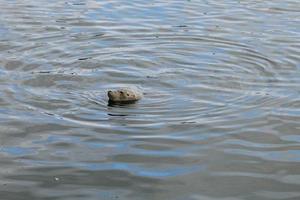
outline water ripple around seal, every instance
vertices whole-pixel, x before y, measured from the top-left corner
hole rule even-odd
[[[80,1],[75,0],[67,1],[0,1],[0,131],[0,157],[1,197],[7,199],[115,199],[233,199],[299,199],[299,104],[299,52],[299,3],[295,0],[280,2],[250,1],[244,2],[207,0],[203,1],[100,1],[96,0]],[[144,99],[132,105],[108,105],[106,93],[108,89],[135,85],[144,92]]]

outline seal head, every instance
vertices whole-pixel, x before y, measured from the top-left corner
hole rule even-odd
[[[137,101],[141,99],[142,98],[142,94],[139,91],[127,88],[123,88],[125,89],[121,89],[113,91],[109,90],[107,94],[110,102],[123,103],[129,103]]]

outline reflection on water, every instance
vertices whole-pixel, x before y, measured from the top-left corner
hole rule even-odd
[[[0,197],[5,200],[60,199],[202,199],[207,200],[300,199],[300,100],[299,96],[300,72],[300,5],[297,0],[279,1],[197,1],[102,1],[98,0],[74,1],[15,1],[1,0],[0,6]],[[130,105],[108,105],[106,91],[111,88],[134,85],[141,88],[145,94],[142,100]]]

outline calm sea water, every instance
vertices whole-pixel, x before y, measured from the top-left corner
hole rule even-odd
[[[300,200],[300,4],[298,0],[275,1],[248,0],[244,1],[224,0],[157,1],[135,0],[131,1],[71,0],[62,1],[56,0],[0,0],[0,200],[97,200],[101,199],[152,200],[170,199],[175,200]],[[108,106],[106,91],[121,86],[138,86],[145,94],[144,99],[131,105]]]

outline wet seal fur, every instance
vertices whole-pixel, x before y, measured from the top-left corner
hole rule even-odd
[[[109,90],[107,93],[109,99],[109,103],[133,103],[139,100],[143,97],[143,94],[139,91],[137,89],[129,88],[121,88],[117,90]]]

